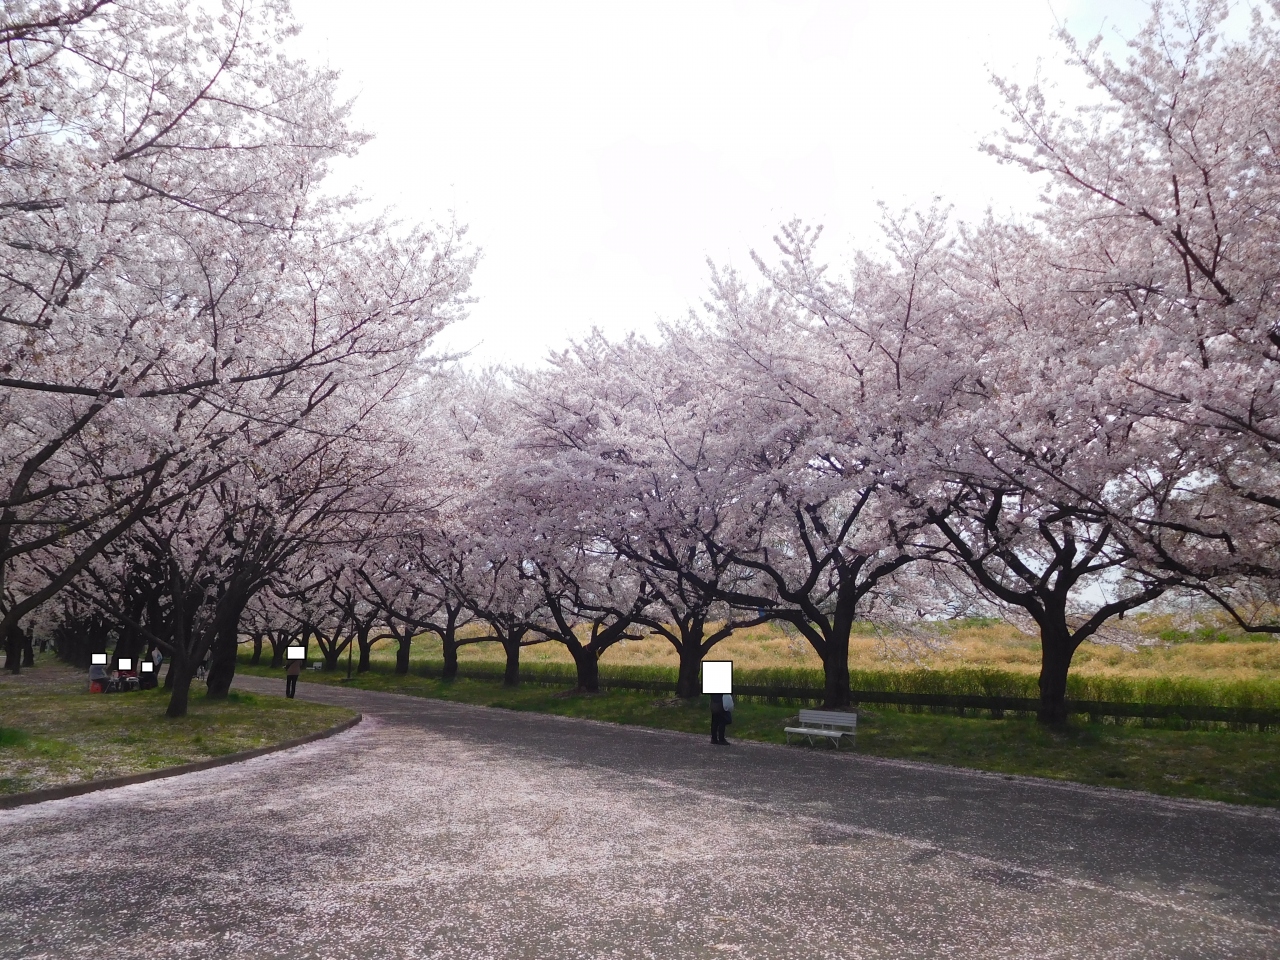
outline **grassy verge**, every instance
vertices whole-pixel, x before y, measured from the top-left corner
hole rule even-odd
[[[0,795],[143,772],[266,746],[320,731],[354,715],[349,710],[276,697],[237,693],[218,703],[193,694],[188,716],[174,721],[164,716],[169,694],[162,690],[103,695],[57,690],[26,690],[7,684],[0,696]]]
[[[1168,796],[1220,800],[1234,803],[1280,806],[1280,734],[1218,730],[1177,730],[1108,724],[1078,723],[1056,732],[1025,719],[996,720],[880,710],[860,712],[857,753],[1140,790]],[[525,685],[510,691],[496,682],[461,679],[448,682],[415,675],[397,677],[381,671],[358,675],[350,684],[359,688],[697,733],[709,732],[708,707],[703,699],[689,703],[641,692],[615,691],[590,696],[572,695],[545,686]],[[739,703],[729,737],[782,744],[786,719],[795,715],[797,708],[759,703]],[[342,683],[345,674],[306,673],[305,682]],[[282,671],[241,665],[245,673],[279,678]]]

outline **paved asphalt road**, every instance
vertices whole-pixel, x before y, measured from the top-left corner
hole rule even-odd
[[[1259,811],[766,745],[711,746],[700,737],[304,684],[301,695],[364,710],[367,722],[333,739],[233,766],[0,813],[0,958],[379,958],[1010,957],[1280,957],[1280,815]],[[236,687],[275,693],[283,684],[240,677]]]

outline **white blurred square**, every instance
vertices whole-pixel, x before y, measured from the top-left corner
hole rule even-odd
[[[104,653],[93,653],[91,656],[91,663],[94,665],[106,665],[107,661],[107,655]]]
[[[306,648],[299,646],[291,646],[287,648],[286,655],[288,660],[304,660],[306,656]]]
[[[142,672],[154,672],[154,662],[147,660],[143,660],[140,665]]]
[[[118,662],[119,666],[118,669],[124,671],[132,671],[132,659],[128,658],[121,658]]]
[[[702,665],[702,694],[732,694],[732,661],[704,661]]]

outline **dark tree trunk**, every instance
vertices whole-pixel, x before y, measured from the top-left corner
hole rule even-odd
[[[456,640],[456,635],[451,631],[442,637],[443,663],[442,678],[451,680],[456,678],[458,671],[458,644]]]
[[[521,645],[520,641],[523,631],[517,631],[507,635],[502,642],[506,656],[506,663],[505,667],[503,685],[507,687],[514,687],[519,685],[519,672]]]
[[[259,632],[255,632],[252,637],[253,649],[250,663],[253,665],[259,665],[261,660],[263,645],[263,635]]]
[[[410,662],[410,650],[413,631],[412,627],[406,624],[403,635],[395,634],[398,641],[395,675],[408,675]]]
[[[14,674],[19,674],[21,669],[21,660],[23,637],[22,633],[15,624],[8,629],[5,638],[5,648],[6,658],[4,668]]]
[[[356,672],[360,673],[367,672],[370,668],[370,662],[372,642],[370,639],[371,625],[361,625],[358,630],[357,637],[359,655]]]
[[[137,662],[140,658],[143,645],[140,634],[136,628],[126,624],[120,628],[120,634],[114,650],[113,657],[117,665],[120,658],[127,658],[133,660],[135,665],[134,669],[137,670]],[[141,615],[140,609],[129,611],[130,615],[135,618]]]
[[[458,671],[458,662],[457,621],[462,611],[461,607],[454,607],[446,604],[446,618],[445,629],[441,634],[443,661],[442,679],[455,679]]]
[[[828,642],[826,646],[827,656],[823,659],[824,673],[824,709],[846,710],[851,704],[850,678],[848,664],[848,637],[846,633],[841,644]]]
[[[1040,701],[1038,719],[1042,724],[1063,725],[1067,720],[1066,699],[1068,675],[1075,648],[1072,643],[1069,630],[1064,619],[1062,623],[1041,624],[1042,667],[1039,679]]]
[[[210,667],[206,681],[208,698],[216,700],[226,699],[235,675],[239,643],[239,627],[241,616],[250,598],[246,591],[230,589],[219,602],[215,617],[215,633],[212,647]]]
[[[24,634],[23,645],[23,656],[22,665],[26,667],[34,667],[34,648],[32,635],[29,631]]]
[[[826,638],[820,654],[823,662],[824,676],[824,709],[846,710],[851,705],[851,687],[848,663],[849,647],[849,623],[842,631],[839,627],[839,618],[837,618],[837,625]]]
[[[699,678],[701,664],[704,653],[703,649],[704,623],[698,619],[692,619],[688,624],[682,624],[680,643],[676,646],[679,659],[676,696],[688,699],[699,696],[701,692]]]
[[[831,629],[824,638],[823,648],[819,651],[824,666],[824,709],[847,710],[851,704],[851,688],[848,662],[850,637],[858,596],[853,576],[849,577],[842,584],[837,594],[836,607],[831,623]]]
[[[292,635],[284,631],[274,631],[267,637],[272,646],[272,653],[271,668],[276,669],[282,668],[285,664],[286,651],[292,640]]]
[[[180,718],[187,715],[190,690],[194,677],[195,663],[175,656],[166,679],[165,687],[172,690],[170,701],[165,716],[172,718]]]
[[[574,638],[570,641],[564,641],[574,659],[577,677],[575,689],[582,692],[595,693],[599,691],[599,674],[598,659],[595,650],[583,645]]]
[[[324,663],[324,670],[327,672],[336,671],[339,665],[338,662],[343,652],[345,651],[347,644],[339,642],[338,638],[335,636],[330,644],[322,647]]]

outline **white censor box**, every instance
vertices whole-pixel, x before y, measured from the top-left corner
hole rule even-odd
[[[155,664],[149,660],[145,660],[140,663],[141,672],[146,673],[150,673],[154,672]]]
[[[93,653],[91,656],[91,665],[101,665],[105,666],[107,662],[107,655],[104,653]]]
[[[292,660],[305,660],[306,656],[306,648],[299,646],[291,646],[287,648],[286,653],[287,659]]]
[[[121,658],[118,662],[118,669],[124,671],[130,671],[133,669],[132,664],[132,659],[128,658]]]
[[[702,665],[702,694],[732,694],[732,661],[704,661]]]

